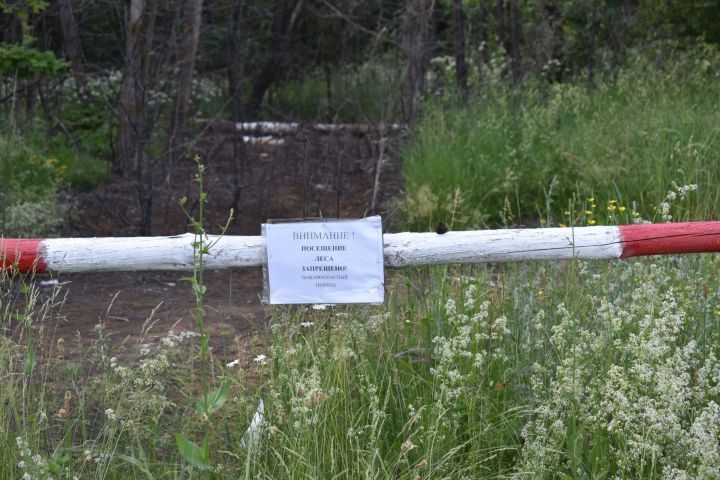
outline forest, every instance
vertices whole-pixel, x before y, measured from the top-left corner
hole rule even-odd
[[[514,102],[567,85],[596,85],[619,78],[628,68],[668,70],[704,57],[687,58],[703,48],[713,52],[720,38],[718,5],[714,2],[508,0],[486,1],[214,1],[59,1],[21,0],[2,2],[0,61],[5,154],[3,194],[1,204],[4,232],[24,233],[47,231],[65,213],[51,201],[59,189],[88,190],[112,177],[133,181],[135,209],[131,222],[138,233],[151,234],[153,209],[162,193],[160,177],[171,181],[178,164],[192,157],[200,137],[212,120],[348,123],[408,123],[414,127],[450,102],[490,105],[501,91],[512,91]],[[29,167],[28,158],[44,160],[48,168]],[[23,141],[11,140],[18,133]]]

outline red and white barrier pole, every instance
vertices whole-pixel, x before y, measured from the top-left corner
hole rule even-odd
[[[720,222],[691,222],[645,225],[600,226],[569,228],[513,229],[449,232],[445,234],[427,233],[398,233],[383,235],[386,267],[405,267],[436,264],[499,262],[532,260],[593,259],[619,259],[638,256],[710,252],[720,252]],[[22,273],[125,271],[156,270],[191,270],[193,266],[193,234],[169,237],[130,237],[43,239],[0,239],[0,266],[4,269],[12,268]],[[259,236],[210,236],[205,242],[213,245],[208,255],[204,256],[204,266],[209,269],[252,267],[262,266],[265,260],[264,240]]]

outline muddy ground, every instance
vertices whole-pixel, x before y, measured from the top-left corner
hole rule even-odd
[[[355,218],[379,212],[387,223],[393,216],[393,201],[401,190],[401,180],[398,150],[403,140],[400,134],[387,139],[375,210],[370,211],[379,149],[379,134],[343,132],[334,134],[322,134],[309,129],[282,138],[283,144],[246,144],[240,135],[223,125],[219,128],[209,128],[192,149],[207,167],[206,180],[208,203],[205,219],[210,233],[219,233],[231,207],[237,212],[226,233],[232,235],[259,235],[261,223],[274,218],[332,217]],[[175,325],[175,331],[194,330],[193,317],[195,299],[185,273],[151,272],[124,272],[120,273],[62,274],[56,276],[64,302],[58,310],[57,326],[48,329],[50,341],[55,342],[59,338],[78,349],[97,339],[95,325],[102,321],[115,347],[131,355],[143,343],[156,342]],[[206,324],[216,351],[232,356],[245,346],[261,341],[267,325],[266,312],[259,299],[262,288],[261,269],[206,272]],[[60,231],[61,236],[132,236],[141,233],[137,186],[133,180],[114,178],[95,191],[73,196],[72,218]],[[188,231],[188,221],[177,204],[181,197],[187,197],[190,211],[197,215],[198,185],[195,181],[196,167],[189,154],[186,159],[175,162],[170,177],[163,166],[153,173],[152,235],[170,235]],[[43,295],[49,295],[56,287],[42,286]],[[151,325],[149,332],[143,334],[143,325]]]

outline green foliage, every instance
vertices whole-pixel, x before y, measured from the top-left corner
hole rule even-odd
[[[454,216],[456,227],[538,222],[538,217],[561,223],[564,212],[592,210],[587,203],[597,203],[603,211],[613,199],[629,213],[635,201],[640,217],[660,220],[657,209],[675,185],[697,185],[701,194],[690,196],[680,210],[680,218],[700,220],[716,217],[720,203],[720,172],[717,168],[720,140],[716,130],[716,106],[720,99],[720,89],[715,79],[720,69],[720,59],[714,48],[699,48],[694,54],[678,53],[680,57],[658,67],[653,61],[640,56],[633,65],[619,72],[616,77],[596,83],[528,84],[517,90],[499,87],[464,104],[432,102],[425,104],[424,117],[404,155],[410,227],[425,229],[441,220],[447,222]],[[595,222],[615,223],[626,220],[606,215],[595,209]],[[464,201],[459,208],[454,200],[458,188]],[[597,197],[597,202],[585,202],[587,197]]]
[[[196,408],[197,412],[205,415],[209,417],[211,415],[221,409],[227,400],[229,393],[229,383],[225,382],[217,389],[204,395],[197,401]]]
[[[720,22],[720,11],[716,2],[710,2],[702,0],[688,0],[681,2],[657,2],[650,0],[642,0],[640,4],[640,9],[645,25],[651,27],[661,25],[665,29],[664,33],[673,37],[677,37],[691,41],[700,38],[716,44],[720,43],[720,33],[717,26]]]
[[[41,77],[51,77],[58,76],[63,69],[70,65],[69,63],[59,58],[51,51],[42,51],[22,45],[12,45],[8,46],[0,47],[0,76],[15,77],[22,79],[31,79]]]
[[[51,232],[62,221],[62,209],[53,201],[56,190],[65,169],[54,157],[48,157],[24,144],[20,144],[20,139],[13,137],[2,137],[0,147],[3,154],[0,164],[3,174],[0,178],[0,211],[2,215],[2,231],[5,236],[20,235],[37,235]]]
[[[40,237],[51,235],[56,228],[60,226],[66,216],[66,208],[58,204],[54,196],[54,190],[50,190],[45,197],[33,200],[18,201],[9,205],[4,208],[3,236]]]
[[[175,436],[179,452],[184,460],[193,466],[202,469],[209,469],[208,459],[209,455],[208,453],[207,444],[205,444],[201,447],[191,441],[181,434],[177,432]]]
[[[70,145],[66,137],[61,134],[56,134],[44,139],[45,151],[52,152],[60,173],[61,184],[77,191],[88,191],[105,181],[109,173],[110,167],[107,135],[100,131],[96,130],[87,133],[82,139],[82,143],[74,147]]]
[[[0,136],[0,166],[4,174],[0,177],[0,214],[3,235],[8,236],[42,236],[52,234],[65,218],[67,204],[59,203],[57,199],[58,191],[64,188],[89,189],[104,180],[110,165],[106,162],[79,152],[68,144],[67,139],[61,134],[46,136],[39,130],[31,130],[23,135],[10,135]]]

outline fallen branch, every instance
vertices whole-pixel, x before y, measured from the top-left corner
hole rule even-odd
[[[234,123],[226,121],[208,120],[197,120],[201,123],[209,123],[209,130],[225,133],[239,132],[248,135],[292,135],[304,131],[313,131],[324,134],[345,133],[357,135],[367,135],[377,133],[400,133],[407,130],[407,126],[403,124],[383,124],[348,124],[281,122],[242,122]]]

